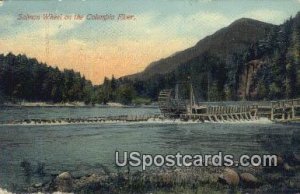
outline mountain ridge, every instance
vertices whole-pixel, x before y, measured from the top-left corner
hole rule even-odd
[[[214,33],[205,37],[197,42],[194,46],[181,51],[176,52],[173,54],[167,57],[151,63],[141,72],[134,74],[125,76],[122,78],[137,79],[146,79],[156,74],[163,74],[168,73],[176,69],[179,65],[183,64],[192,59],[199,56],[205,52],[210,52],[215,54],[221,57],[226,57],[236,52],[240,52],[247,48],[251,44],[256,42],[260,39],[264,38],[266,34],[270,32],[276,25],[267,23],[252,19],[248,18],[241,18],[236,20],[226,27],[222,28]],[[241,37],[241,35],[245,35],[247,37]]]

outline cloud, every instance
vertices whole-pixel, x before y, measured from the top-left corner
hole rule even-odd
[[[231,20],[224,15],[217,12],[212,12],[203,11],[199,12],[193,13],[186,15],[182,15],[174,13],[166,15],[162,14],[152,13],[146,13],[135,16],[138,18],[134,21],[125,23],[123,22],[119,23],[117,27],[118,29],[122,29],[121,35],[127,34],[125,38],[132,37],[140,39],[148,39],[165,40],[163,41],[170,40],[176,38],[182,38],[186,39],[189,38],[195,40],[214,32],[220,28],[224,27],[230,24]],[[124,38],[122,35],[121,38]],[[114,32],[110,33],[113,34]]]
[[[207,34],[213,33],[215,31],[227,25],[231,22],[229,18],[222,14],[217,12],[201,12],[197,13],[188,17],[186,21],[183,21],[183,22],[188,24],[187,29],[191,31],[196,31],[201,32],[201,31]]]
[[[26,35],[25,36],[29,34],[32,36],[39,36],[46,37],[44,36],[53,37],[59,33],[63,33],[69,30],[75,29],[75,28],[79,26],[86,21],[84,20],[75,20],[71,19],[73,20],[42,20],[38,22],[36,22],[32,29],[26,30],[28,31],[24,33],[23,36]]]
[[[53,37],[60,33],[63,33],[76,28],[86,21],[84,20],[47,20],[42,19],[43,13],[32,13],[29,15],[41,16],[41,20],[18,20],[19,15],[0,15],[0,32],[2,36],[7,38],[12,37],[16,37],[20,36],[25,37],[38,39],[39,38],[49,37]],[[67,15],[72,15],[71,13]]]
[[[259,10],[255,10],[247,12],[241,15],[241,17],[246,17],[258,20],[275,24],[279,24],[283,22],[286,18],[286,14],[284,12],[276,10],[265,9],[261,9]]]
[[[0,23],[1,27],[6,27],[4,26],[10,25],[14,22],[14,18],[10,15],[0,15]]]

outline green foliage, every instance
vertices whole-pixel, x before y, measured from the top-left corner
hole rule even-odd
[[[103,84],[99,86],[93,86],[92,83],[79,73],[72,70],[65,69],[61,71],[57,68],[50,67],[45,64],[39,62],[35,59],[28,58],[24,55],[15,55],[10,53],[6,55],[0,55],[0,102],[1,104],[4,100],[13,102],[21,100],[32,101],[59,102],[70,102],[79,101],[84,102],[87,104],[105,104],[110,101],[115,102],[119,102],[125,104],[131,104],[133,99],[136,97],[136,93],[132,84],[123,84],[112,76],[111,80],[105,77]]]
[[[11,101],[21,100],[32,101],[61,102],[84,101],[88,103],[91,102],[91,97],[93,93],[93,85],[78,73],[71,70],[65,70],[62,72],[57,68],[53,68],[46,65],[47,64],[40,63],[35,59],[30,59],[23,55],[15,55],[10,53],[5,56],[0,54],[0,92],[5,99]]]
[[[270,86],[269,90],[270,89],[269,97],[272,99],[276,99],[276,97],[281,95],[281,90],[280,86],[273,82]]]
[[[151,99],[149,98],[141,97],[137,97],[133,99],[132,102],[133,104],[138,105],[150,105],[151,103]]]
[[[132,86],[128,85],[121,85],[116,91],[116,98],[117,100],[115,101],[119,102],[123,104],[131,104],[132,101],[135,95],[135,91]]]
[[[300,67],[299,63],[300,43],[300,35],[300,14],[298,13],[295,18],[291,18],[288,20],[275,31],[274,31],[269,35],[269,39],[265,40],[266,45],[272,45],[272,47],[269,47],[268,51],[264,52],[262,59],[265,63],[265,67],[260,69],[255,78],[255,83],[260,83],[257,85],[254,84],[253,88],[257,87],[257,98],[259,99],[266,98],[270,99],[291,98],[300,97],[300,84],[299,73]]]

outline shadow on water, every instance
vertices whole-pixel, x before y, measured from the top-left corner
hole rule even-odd
[[[165,148],[181,151],[184,151],[203,154],[204,153],[215,153],[219,151],[225,152],[231,154],[242,154],[251,153],[249,154],[271,153],[278,154],[290,152],[298,152],[300,147],[300,129],[299,125],[260,124],[223,124],[212,123],[208,124],[174,125],[161,126],[158,132],[160,139],[163,143],[161,146]]]
[[[300,125],[298,124],[291,124],[287,125],[275,125],[277,126],[271,128],[267,128],[264,132],[265,133],[258,134],[256,138],[261,142],[263,148],[268,151],[272,153],[279,154],[283,155],[281,154],[299,153],[300,149]]]

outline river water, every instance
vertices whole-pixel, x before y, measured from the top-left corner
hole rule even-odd
[[[57,125],[0,125],[0,187],[11,190],[29,185],[46,181],[50,179],[50,175],[69,170],[75,176],[79,176],[97,171],[103,164],[111,171],[115,170],[115,151],[139,151],[145,154],[175,154],[179,152],[183,154],[217,154],[219,150],[227,154],[239,155],[244,154],[259,154],[280,153],[296,151],[300,151],[300,124],[285,125],[272,123],[265,119],[252,122],[220,123],[191,123],[167,121],[162,122],[120,123],[77,124]],[[0,107],[0,121],[36,118],[76,118],[102,116],[123,115],[127,114],[134,115],[141,115],[158,114],[159,110],[155,108],[133,108],[71,107]],[[32,172],[39,164],[44,163],[46,175],[42,176],[35,172],[29,177],[21,166],[21,161],[27,161],[31,164]]]

